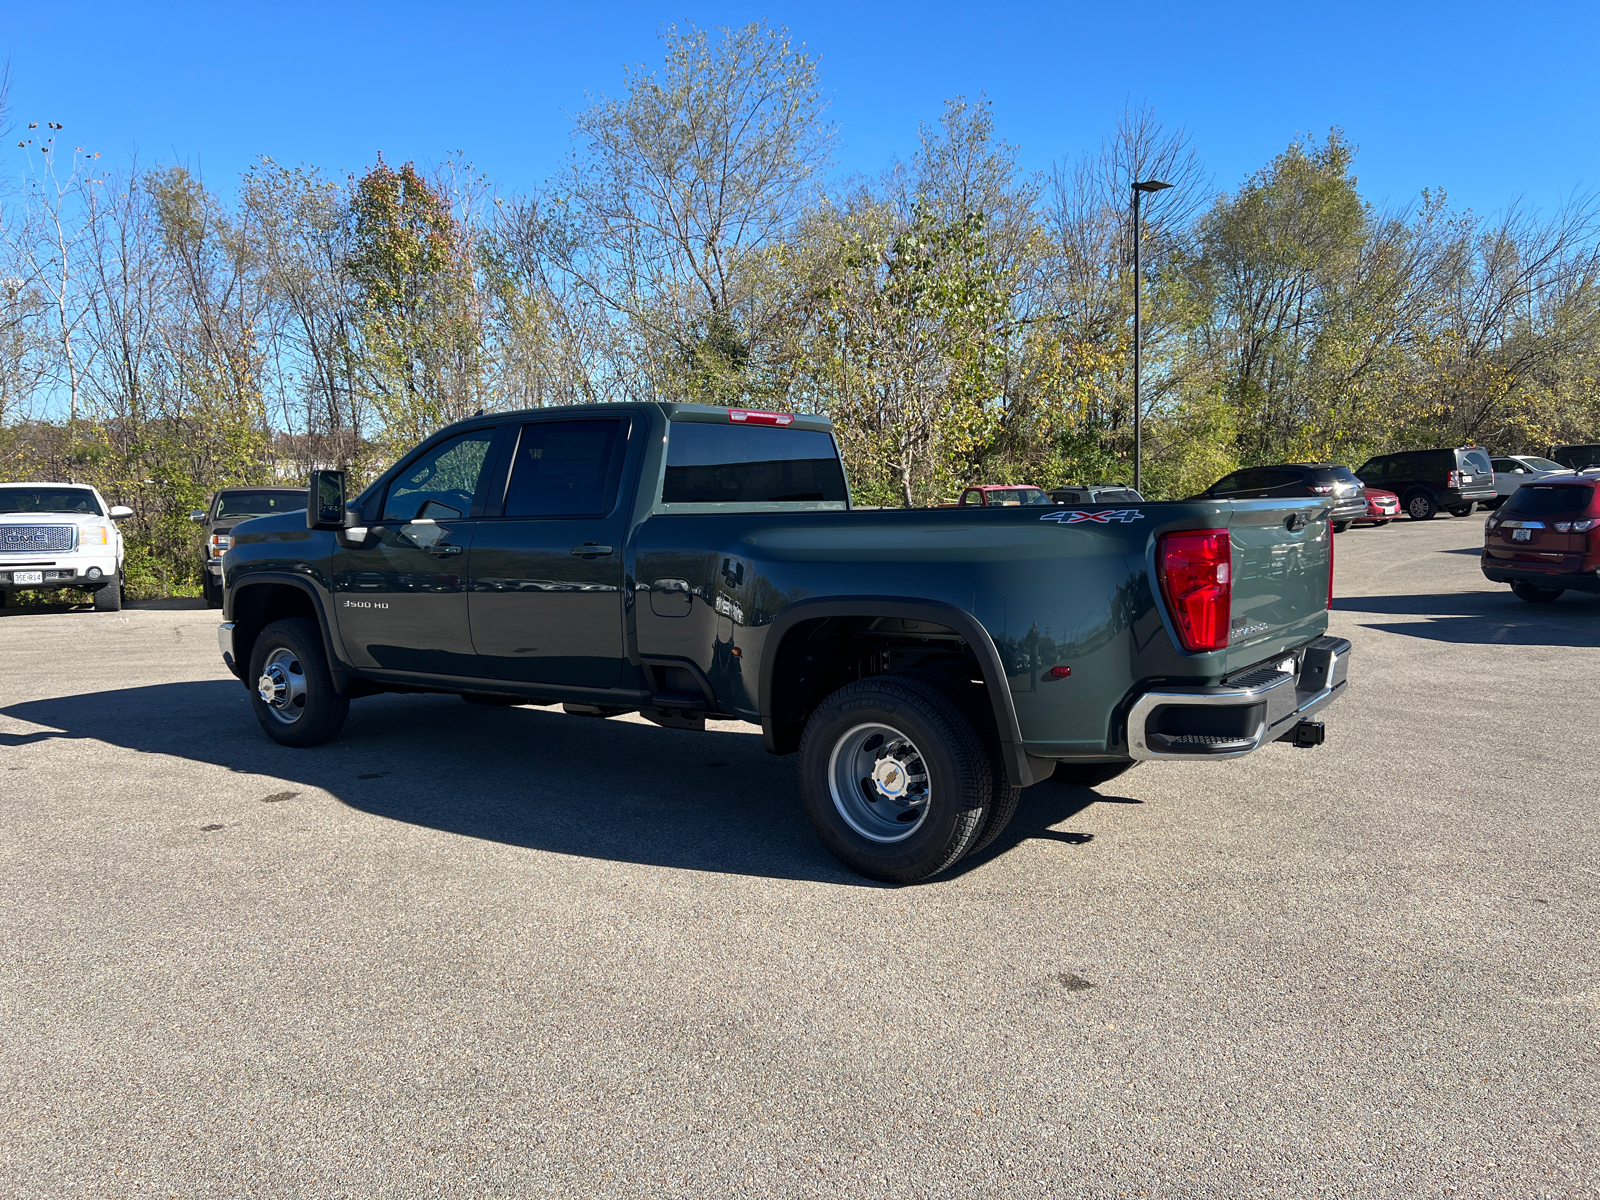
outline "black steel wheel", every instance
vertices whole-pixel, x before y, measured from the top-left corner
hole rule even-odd
[[[280,744],[295,747],[312,747],[327,742],[338,734],[348,714],[349,702],[336,691],[317,623],[308,618],[290,618],[271,623],[258,636],[251,650],[249,674],[253,708],[265,733]]]
[[[957,702],[927,682],[903,677],[885,676],[852,683],[833,693],[812,713],[800,745],[800,778],[804,807],[821,841],[840,861],[862,875],[897,885],[925,880],[957,861],[975,842],[992,798],[992,764],[978,733]]]

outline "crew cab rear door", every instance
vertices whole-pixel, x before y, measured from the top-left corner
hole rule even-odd
[[[622,585],[627,506],[622,500],[620,482],[633,418],[624,414],[581,419],[561,418],[530,421],[510,431],[510,469],[502,495],[489,500],[469,561],[472,642],[491,677],[526,682],[601,688],[619,683],[624,655]]]

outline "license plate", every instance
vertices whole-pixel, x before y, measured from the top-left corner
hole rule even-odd
[[[1512,539],[1515,541],[1521,541],[1525,542],[1531,540],[1531,530],[1524,528],[1512,529]]]
[[[12,580],[14,584],[43,583],[43,571],[13,571]]]

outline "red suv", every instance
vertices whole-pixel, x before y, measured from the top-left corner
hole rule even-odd
[[[1482,571],[1491,581],[1509,583],[1519,599],[1542,604],[1557,599],[1565,589],[1600,593],[1600,476],[1591,471],[1565,476],[1548,476],[1519,487],[1486,521]]]

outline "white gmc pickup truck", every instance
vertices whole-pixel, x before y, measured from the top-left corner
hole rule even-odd
[[[13,592],[74,587],[92,590],[95,611],[118,611],[122,605],[123,540],[115,522],[133,514],[127,506],[108,506],[96,488],[85,485],[54,483],[0,483],[0,605]]]

